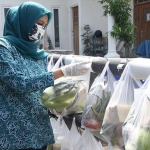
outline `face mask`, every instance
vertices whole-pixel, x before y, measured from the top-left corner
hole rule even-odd
[[[45,27],[41,26],[42,25],[35,24],[30,31],[28,35],[29,39],[34,42],[37,42],[41,39],[45,32]]]

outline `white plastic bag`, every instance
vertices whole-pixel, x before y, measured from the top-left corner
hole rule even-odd
[[[57,61],[54,66],[53,65],[52,71],[54,71],[63,66],[63,61],[62,63],[63,57],[63,55],[60,55],[59,59]]]
[[[57,122],[57,120],[55,118],[51,117],[50,120],[51,125],[53,129],[54,129]]]
[[[109,62],[107,62],[101,74],[98,75],[95,79],[90,89],[87,97],[86,104],[85,108],[83,112],[82,119],[81,123],[83,128],[84,128],[96,131],[100,131],[100,130],[102,123],[105,111],[105,110],[110,99],[112,92],[113,94],[114,89],[113,84],[114,86],[115,79],[109,68]],[[105,75],[105,74],[107,71],[107,79]]]
[[[48,63],[47,70],[49,72],[50,72],[54,66],[54,59],[53,61],[54,57],[52,54]]]
[[[134,80],[130,72],[130,61],[125,68],[118,83],[112,96],[110,100],[106,109],[101,129],[100,134],[105,138],[106,142],[111,142],[112,146],[117,147],[122,147],[124,144],[122,136],[122,126],[128,114],[132,104],[134,100],[134,90],[135,88],[139,88],[142,84],[138,81]]]
[[[73,79],[73,81],[79,82],[77,81],[81,81],[82,85],[84,85],[85,89],[80,92],[80,94],[76,95],[76,97],[73,102],[68,109],[67,114],[67,115],[70,114],[82,113],[84,109],[86,102],[86,100],[89,88],[90,78],[90,70],[91,62],[89,65],[89,69],[85,74],[81,76],[71,78]]]
[[[54,86],[49,88],[49,92],[50,91],[54,91],[53,93],[51,92],[51,95],[49,95],[49,99],[48,99],[41,101],[42,105],[50,109],[55,109],[58,113],[62,111],[65,107],[66,109],[66,115],[78,113],[82,113],[84,108],[87,95],[89,87],[90,77],[90,68],[91,63],[89,63],[89,69],[84,75],[72,77],[63,77],[58,79],[54,81]],[[62,60],[63,56],[60,56],[60,57],[54,66],[52,70],[53,71],[63,66]],[[53,99],[57,99],[59,102],[57,103],[61,105],[51,105],[51,101],[55,100]],[[71,63],[75,63],[75,57],[72,57],[72,59]],[[60,99],[61,97],[63,101],[64,99],[64,104]],[[43,93],[43,98],[45,95],[43,91]],[[58,99],[59,96],[59,101]],[[61,106],[63,105],[64,107]]]
[[[53,129],[54,136],[55,140],[55,144],[53,144],[53,150],[61,150],[61,145],[62,141],[64,138],[69,132],[69,130],[66,124],[61,116],[59,116],[54,128]]]
[[[135,93],[135,101],[134,101],[129,113],[123,125],[123,129],[122,134],[123,132],[123,137],[125,144],[125,149],[128,150],[149,150],[150,148],[150,141],[149,143],[150,137],[150,118],[149,114],[150,110],[150,75],[140,89],[136,89],[134,95]]]
[[[75,122],[75,118],[73,118],[72,126],[70,130],[69,134],[66,135],[62,141],[61,148],[61,150],[73,150],[73,149],[75,146],[77,142],[81,136],[77,129],[76,123]]]
[[[89,130],[85,130],[82,135],[80,139],[78,141],[76,145],[73,150],[103,150],[103,148],[100,142],[98,142]]]

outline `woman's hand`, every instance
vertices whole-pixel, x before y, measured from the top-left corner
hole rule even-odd
[[[90,61],[86,61],[84,62],[76,63],[64,66],[60,68],[62,71],[65,77],[66,76],[80,76],[84,74],[88,71],[89,67],[89,65],[87,65],[91,62]]]
[[[88,65],[90,65],[90,61],[84,61],[86,62],[81,62],[72,64],[66,65],[54,71],[54,80],[55,80],[61,77],[66,76],[80,76],[86,73],[88,70],[90,66]]]

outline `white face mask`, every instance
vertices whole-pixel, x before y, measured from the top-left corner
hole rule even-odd
[[[35,24],[30,31],[28,35],[29,39],[34,42],[37,42],[41,39],[45,32],[45,27],[41,26],[42,25]]]

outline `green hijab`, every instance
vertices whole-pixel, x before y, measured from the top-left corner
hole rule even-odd
[[[41,51],[38,47],[39,43],[40,42],[35,43],[31,42],[28,37],[28,34],[31,29],[37,20],[43,16],[47,14],[48,16],[48,23],[49,23],[52,17],[52,13],[43,6],[42,5],[35,2],[30,2],[32,1],[28,2],[25,2],[19,6],[10,8],[6,16],[4,27],[3,37],[12,43],[21,54],[25,57],[31,57],[37,60],[47,57],[48,53],[44,52],[43,48]]]

